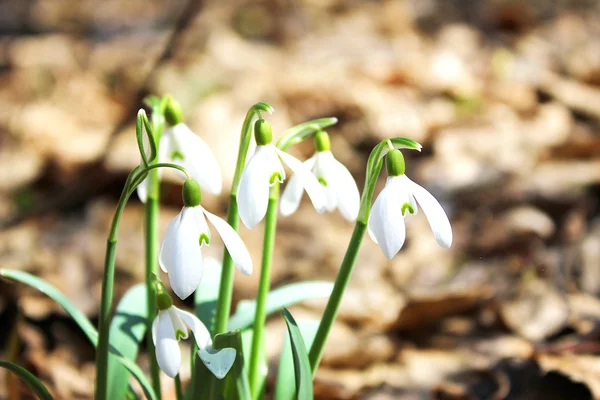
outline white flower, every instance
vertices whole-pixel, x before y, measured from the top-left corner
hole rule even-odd
[[[202,355],[204,350],[214,358],[221,362],[219,370],[207,365],[217,378],[222,379],[232,366],[236,356],[236,351],[232,348],[226,348],[216,352],[212,351],[212,340],[209,332],[203,323],[194,315],[171,305],[170,307],[159,311],[152,325],[152,336],[154,344],[156,348],[156,356],[158,364],[163,372],[172,378],[179,374],[181,363],[181,352],[178,343],[180,339],[187,339],[191,330],[195,341],[199,349],[198,354]]]
[[[252,271],[252,261],[248,250],[236,231],[225,221],[207,211],[201,205],[189,207],[184,206],[181,211],[169,224],[162,243],[159,256],[159,263],[163,271],[167,273],[172,288],[179,298],[185,299],[195,291],[199,284],[202,277],[203,260],[202,255],[202,246],[210,244],[211,234],[206,219],[211,223],[221,237],[237,268],[245,275],[250,275]]]
[[[178,374],[181,366],[181,352],[178,343],[180,339],[187,339],[191,330],[199,349],[205,349],[212,345],[210,334],[207,329],[197,317],[190,313],[179,309],[175,305],[159,312],[152,325],[152,336],[156,351],[157,362],[162,371],[170,377],[173,378]]]
[[[405,174],[395,176],[389,176],[383,189],[376,200],[372,208],[368,223],[369,234],[374,241],[378,243],[384,254],[388,259],[392,259],[405,243],[405,215],[417,213],[417,203],[421,206],[438,243],[441,247],[448,248],[452,242],[452,232],[449,220],[441,205],[427,190],[410,180]]]
[[[308,160],[304,162],[304,166],[311,170],[323,187],[326,198],[326,205],[327,211],[334,211],[337,207],[343,216],[350,221],[354,221],[358,214],[360,203],[360,195],[356,182],[346,167],[335,159],[330,150],[318,151]],[[281,211],[283,215],[290,215],[296,211],[299,205],[303,192],[302,183],[296,174],[289,179],[281,199]]]
[[[173,163],[184,167],[192,178],[198,182],[204,191],[217,195],[221,193],[222,186],[220,166],[208,145],[198,136],[191,131],[183,122],[178,124],[165,130],[160,141],[158,159],[158,163]],[[138,196],[142,202],[146,202],[148,187],[148,179],[145,179],[137,188]],[[163,171],[159,168],[159,174]]]
[[[240,217],[246,227],[252,228],[264,218],[267,209],[269,197],[269,188],[277,182],[282,183],[286,177],[282,161],[292,170],[299,181],[301,187],[305,188],[313,204],[319,213],[324,212],[326,208],[326,200],[324,192],[315,176],[298,160],[292,156],[282,151],[272,144],[258,145],[254,154],[247,164],[242,174],[237,197]]]

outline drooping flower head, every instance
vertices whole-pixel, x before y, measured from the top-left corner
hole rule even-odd
[[[222,187],[221,171],[218,163],[209,146],[198,136],[191,131],[183,121],[181,109],[178,103],[171,98],[165,110],[165,119],[169,126],[161,136],[158,148],[158,163],[173,163],[184,167],[192,178],[197,181],[206,192],[217,195],[221,193]],[[148,187],[148,178],[138,186],[137,193],[141,201],[146,202]],[[163,170],[159,168],[159,174]]]
[[[200,187],[196,181],[189,179],[184,184],[182,192],[184,205],[181,211],[168,225],[161,247],[159,255],[159,263],[162,270],[168,274],[169,280],[174,291],[180,299],[185,299],[195,291],[199,284],[202,277],[203,262],[202,247],[211,244],[211,233],[206,220],[210,222],[222,239],[236,266],[243,274],[248,275],[252,274],[252,261],[248,250],[236,231],[225,221],[201,207],[201,192]]]
[[[232,348],[226,348],[216,352],[212,352],[212,342],[210,334],[206,327],[195,315],[180,309],[174,306],[170,297],[166,292],[161,282],[157,293],[157,302],[158,314],[152,325],[152,336],[156,351],[156,356],[159,368],[172,379],[179,373],[181,366],[181,351],[179,347],[179,340],[188,338],[190,330],[199,349],[200,358],[205,362],[202,355],[210,351],[214,354],[218,354],[220,364],[226,366],[217,371],[208,363],[207,367],[220,379],[224,377],[235,361],[236,351]]]
[[[448,248],[452,242],[452,231],[449,220],[440,203],[425,189],[411,180],[404,174],[405,170],[404,157],[400,151],[395,149],[389,151],[386,157],[386,166],[388,177],[385,186],[374,203],[369,217],[368,226],[369,235],[378,244],[387,258],[392,259],[402,247],[406,238],[405,227],[405,216],[409,215],[415,215],[418,210],[417,204],[421,206],[438,243],[441,247]]]
[[[308,168],[322,186],[326,197],[326,209],[331,212],[337,208],[345,218],[351,222],[355,220],[358,214],[360,202],[360,196],[358,188],[354,179],[346,167],[335,159],[330,149],[330,142],[328,134],[321,130],[315,136],[315,144],[316,152],[311,158],[304,162],[304,166]],[[281,197],[281,211],[283,215],[290,215],[296,211],[300,203],[303,193],[302,183],[297,175],[292,175]]]
[[[294,157],[279,149],[272,142],[272,131],[269,123],[264,120],[260,119],[254,125],[255,138],[257,145],[256,150],[244,169],[240,182],[237,198],[239,209],[239,214],[242,221],[248,228],[252,228],[264,218],[268,205],[270,188],[278,182],[283,183],[286,177],[282,161],[292,170],[299,181],[300,187],[305,189],[318,212],[323,212],[326,208],[326,201],[324,191],[316,178],[307,167]]]

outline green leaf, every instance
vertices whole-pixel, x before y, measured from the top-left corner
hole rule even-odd
[[[287,130],[280,138],[277,142],[277,147],[284,151],[293,145],[299,143],[308,138],[312,135],[325,128],[336,124],[338,120],[334,117],[329,117],[327,118],[322,118],[309,121],[295,126]]]
[[[138,284],[128,290],[118,305],[110,326],[110,344],[125,358],[134,361],[137,357],[140,342],[144,337],[146,330],[147,306],[147,300],[146,287],[142,284]],[[127,393],[128,387],[128,381],[130,375],[126,369],[115,356],[111,354],[108,361],[108,370],[109,372],[107,384],[109,389],[108,398],[113,399],[123,399]]]
[[[296,322],[290,312],[284,307],[283,313],[287,326],[292,351],[295,376],[296,392],[296,398],[299,400],[312,400],[313,398],[312,372],[306,346],[300,330]]]
[[[205,365],[216,378],[223,379],[230,370],[234,363],[236,358],[236,351],[232,348],[224,348],[219,350],[213,349],[200,349],[197,354]]]
[[[275,399],[280,400],[294,400],[296,395],[296,386],[294,376],[294,368],[293,357],[289,335],[286,335],[282,349],[281,354],[275,388]],[[309,348],[311,347],[317,332],[319,324],[319,321],[313,320],[308,320],[304,321],[299,321],[298,325],[306,346]]]
[[[12,372],[25,382],[30,389],[35,392],[35,393],[40,400],[53,400],[52,396],[41,381],[26,369],[14,363],[8,362],[9,361],[0,360],[0,367],[4,368]]]
[[[288,307],[309,299],[320,297],[329,297],[333,288],[333,283],[322,281],[314,281],[310,282],[304,282],[287,285],[273,290],[268,294],[266,304],[266,315],[270,315],[284,307]],[[235,314],[230,319],[229,326],[229,330],[244,329],[252,325],[256,309],[256,300],[241,300],[238,304]]]
[[[236,351],[236,357],[235,362],[229,373],[220,384],[221,388],[220,391],[225,399],[232,400],[251,400],[251,394],[247,374],[244,370],[244,350],[242,338],[242,334],[240,330],[217,335],[214,342],[214,349],[234,348]]]
[[[98,334],[96,329],[82,312],[63,294],[57,288],[45,281],[33,275],[23,271],[0,269],[0,277],[13,280],[30,286],[42,292],[62,306],[69,315],[76,322],[93,345],[97,346]],[[110,350],[125,367],[131,373],[141,386],[147,398],[153,400],[157,399],[151,384],[145,376],[142,370],[132,361],[122,357],[117,350],[111,346]]]
[[[216,312],[216,306],[219,293],[222,266],[220,261],[214,258],[208,258],[204,260],[202,280],[194,294],[195,314],[204,324],[212,335],[212,329],[214,325],[214,320]]]

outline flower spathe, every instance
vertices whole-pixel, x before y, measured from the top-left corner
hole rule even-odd
[[[392,259],[402,247],[406,238],[405,227],[405,217],[409,214],[416,214],[418,210],[417,204],[422,208],[437,241],[440,246],[446,248],[450,247],[452,243],[452,229],[448,218],[439,202],[425,189],[411,180],[406,175],[402,174],[395,176],[389,176],[383,189],[376,200],[371,210],[368,223],[369,236],[378,244],[387,258]]]
[[[173,378],[178,374],[181,366],[181,352],[178,343],[180,339],[188,339],[190,329],[199,348],[204,350],[212,345],[210,334],[202,322],[194,315],[188,312],[182,310],[174,306],[172,306],[164,310],[160,310],[152,325],[152,336],[156,351],[157,362],[161,370],[170,377]]]
[[[217,195],[221,193],[222,187],[221,171],[218,163],[214,155],[208,145],[198,136],[191,131],[185,123],[181,122],[165,130],[161,137],[158,152],[158,163],[173,163],[184,167],[192,178],[199,182],[204,191]],[[142,202],[146,202],[148,187],[148,179],[145,179],[137,188],[138,196]]]
[[[269,199],[269,189],[277,183],[281,183],[285,180],[286,176],[282,162],[286,164],[294,173],[298,180],[300,188],[305,189],[317,211],[321,213],[325,211],[327,206],[325,194],[317,179],[301,161],[279,149],[274,145],[270,143],[257,146],[256,150],[243,171],[237,195],[240,217],[245,226],[250,229],[257,225],[265,216]]]
[[[322,186],[326,197],[326,207],[327,211],[333,211],[337,208],[344,217],[349,221],[354,221],[358,214],[360,203],[360,194],[356,183],[348,169],[335,158],[329,149],[325,151],[318,151],[308,160],[304,162],[304,166],[312,172]],[[281,211],[283,215],[290,215],[296,211],[300,203],[303,192],[302,184],[298,176],[294,175],[289,180],[281,198]]]
[[[173,290],[179,298],[185,299],[195,291],[199,284],[202,277],[203,262],[202,247],[209,244],[211,240],[211,233],[206,220],[211,223],[221,237],[237,268],[245,275],[250,275],[252,271],[252,261],[248,250],[236,231],[226,221],[207,211],[200,205],[194,206],[184,206],[181,211],[168,225],[161,247],[159,255],[159,263],[163,271],[167,273]]]

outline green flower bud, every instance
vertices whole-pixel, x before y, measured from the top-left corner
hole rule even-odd
[[[167,122],[170,126],[174,126],[182,122],[183,122],[183,118],[182,111],[180,103],[168,95],[167,105],[165,109],[165,118]]]
[[[183,202],[185,207],[195,207],[200,205],[202,199],[201,190],[199,185],[196,181],[192,179],[187,179],[184,184],[182,191]]]
[[[158,292],[156,299],[158,311],[159,310],[161,311],[169,309],[173,304],[171,297],[165,292],[161,292],[159,294]]]
[[[387,172],[389,176],[399,176],[405,174],[405,164],[403,154],[399,150],[395,149],[389,151],[386,158],[386,166]]]
[[[254,126],[254,130],[255,138],[257,145],[269,145],[272,141],[272,131],[271,127],[269,123],[263,119],[260,119],[255,122]]]
[[[318,152],[322,152],[330,150],[330,139],[328,134],[324,131],[320,131],[315,135],[314,144],[315,142],[315,147]]]

